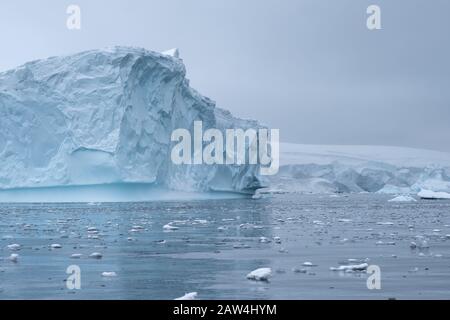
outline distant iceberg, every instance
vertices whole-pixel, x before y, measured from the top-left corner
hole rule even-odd
[[[174,165],[170,160],[171,134],[174,129],[181,128],[190,129],[195,120],[201,120],[206,128],[259,128],[258,122],[234,118],[229,112],[216,107],[213,101],[201,95],[189,86],[183,61],[179,57],[179,51],[174,49],[162,54],[138,48],[114,47],[30,62],[15,69],[0,73],[0,189],[6,191],[20,199],[21,190],[28,194],[40,188],[59,188],[72,187],[74,192],[84,187],[110,185],[142,184],[186,192],[200,192],[211,191],[251,193],[263,185],[257,165]],[[0,201],[8,201],[8,195],[0,195]]]
[[[416,194],[423,189],[439,192],[450,192],[450,153],[410,148],[377,146],[302,145],[298,144],[282,143],[280,147],[280,167],[279,174],[270,178],[270,188],[261,191],[258,193],[280,193],[284,192],[305,193],[359,193],[363,192],[391,194]]]

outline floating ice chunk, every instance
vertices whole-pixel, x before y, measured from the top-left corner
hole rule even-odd
[[[347,272],[360,271],[364,271],[368,268],[368,264],[366,263],[361,263],[363,264],[353,265],[344,265],[337,267],[331,267],[330,270],[333,271],[342,271]]]
[[[391,202],[416,202],[417,200],[410,196],[406,195],[400,195],[402,196],[398,196],[388,201]]]
[[[444,192],[437,192],[429,190],[423,190],[419,192],[418,195],[421,199],[450,199],[450,193]]]
[[[97,259],[101,259],[103,256],[102,254],[98,252],[93,252],[95,253],[92,253],[88,256],[91,258]]]
[[[62,245],[58,244],[51,244],[51,248],[54,249],[58,249],[62,248]]]
[[[9,260],[15,263],[19,262],[18,261],[19,255],[14,253],[10,255]]]
[[[170,223],[169,223],[165,225],[164,224],[163,229],[166,231],[174,231],[179,229],[178,227],[174,226]]]
[[[82,256],[82,254],[76,253],[77,254],[72,254],[70,258],[73,259],[80,259]]]
[[[102,277],[115,277],[117,276],[116,272],[103,272],[102,275]]]
[[[12,251],[19,251],[21,249],[21,245],[17,244],[11,244],[7,246],[8,249]]]
[[[175,299],[176,300],[195,300],[197,298],[198,294],[197,292],[189,292],[191,293],[186,293],[186,294],[180,297]]]
[[[280,244],[282,243],[281,238],[277,236],[273,238],[275,242],[275,243]]]
[[[259,240],[260,243],[269,243],[271,242],[270,239],[269,239],[266,237],[260,237]]]
[[[250,272],[247,276],[246,275],[247,279],[258,281],[268,281],[271,276],[272,272],[271,268],[260,268]]]
[[[377,225],[380,225],[391,226],[395,224],[392,222],[377,222]]]
[[[318,265],[311,263],[313,262],[305,262],[304,261],[303,266],[308,267],[314,267]]]

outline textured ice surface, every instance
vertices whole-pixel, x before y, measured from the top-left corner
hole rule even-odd
[[[415,194],[424,189],[435,191],[450,192],[450,153],[399,147],[367,146],[345,146],[305,145],[281,143],[280,148],[280,157],[281,167],[278,175],[270,177],[271,185],[269,193],[294,192],[312,193],[355,192],[374,192],[396,194]]]
[[[189,86],[184,65],[176,50],[162,54],[137,48],[115,47],[102,50],[96,50],[31,62],[0,74],[0,189],[55,187],[134,183],[152,184],[182,191],[251,191],[260,186],[257,166],[175,166],[170,160],[171,134],[174,129],[181,128],[192,130],[194,120],[202,120],[204,128],[238,128],[259,127],[256,122],[236,119],[228,112],[215,107],[214,102],[198,93]]]

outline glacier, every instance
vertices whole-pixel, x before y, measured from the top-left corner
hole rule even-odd
[[[402,147],[351,145],[315,145],[280,143],[280,170],[278,175],[270,177],[269,188],[258,190],[258,194],[271,193],[361,193],[365,192],[391,194],[416,194],[425,190],[436,192],[450,192],[450,153],[437,151]]]
[[[205,128],[225,129],[230,128],[256,128],[260,126],[256,121],[236,119],[230,112],[216,107],[215,102],[203,96],[190,87],[184,64],[176,48],[162,54],[140,48],[124,47],[112,47],[29,62],[17,68],[0,73],[0,201],[7,201],[9,196],[19,200],[22,194],[30,194],[39,189],[54,190],[67,187],[77,193],[82,186],[100,186],[104,191],[111,187],[115,190],[135,188],[131,185],[143,186],[136,189],[150,192],[153,187],[196,192],[208,191],[250,193],[264,185],[257,165],[222,165],[218,166],[202,165],[174,165],[170,160],[171,134],[174,129],[181,128],[191,129],[195,120],[201,120]]]

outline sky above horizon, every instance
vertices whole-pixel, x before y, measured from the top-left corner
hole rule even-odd
[[[0,2],[0,72],[36,59],[114,45],[137,46],[156,51],[162,51],[175,47],[180,49],[192,87],[217,102],[218,106],[229,110],[236,116],[256,119],[272,128],[279,128],[282,142],[321,144],[358,144],[403,146],[450,151],[450,3],[446,0],[425,1],[421,0],[262,0],[94,0],[48,0],[34,1],[17,0]],[[81,31],[71,31],[66,28],[66,7],[75,3],[81,7]],[[380,5],[382,29],[371,31],[366,28],[367,7],[372,4]]]

